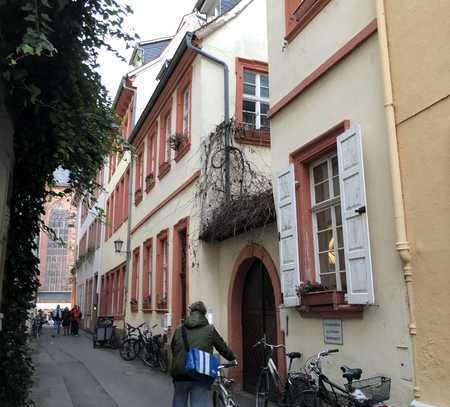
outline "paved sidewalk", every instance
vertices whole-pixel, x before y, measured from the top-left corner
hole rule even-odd
[[[51,330],[44,327],[43,334],[33,345],[35,349],[34,358],[36,366],[35,385],[33,389],[33,399],[38,407],[171,407],[172,389],[172,383],[169,377],[155,370],[151,370],[138,360],[130,362],[123,361],[118,352],[110,349],[93,349],[91,338],[85,333],[81,332],[79,337],[67,336],[51,337]],[[240,407],[254,406],[254,400],[248,397],[241,398]]]

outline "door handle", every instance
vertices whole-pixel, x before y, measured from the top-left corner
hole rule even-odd
[[[355,209],[355,212],[361,215],[362,214],[366,212],[366,207],[364,206],[362,206],[357,209]]]

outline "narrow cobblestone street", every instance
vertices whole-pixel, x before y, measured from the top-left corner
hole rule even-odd
[[[172,387],[170,378],[158,372],[150,370],[138,361],[126,362],[121,359],[118,352],[107,349],[93,349],[90,337],[82,331],[79,337],[51,337],[51,331],[47,327],[35,346],[36,379],[33,391],[33,397],[38,407],[128,407],[169,406],[172,394]]]
[[[79,337],[67,336],[51,337],[52,330],[46,326],[39,340],[33,340],[34,360],[36,366],[33,399],[38,407],[161,407],[171,406],[172,392],[172,383],[169,377],[157,371],[151,370],[138,361],[127,362],[121,359],[118,352],[105,348],[93,349],[90,336],[81,330]],[[240,395],[239,402],[242,407],[254,405],[253,401],[248,396]]]

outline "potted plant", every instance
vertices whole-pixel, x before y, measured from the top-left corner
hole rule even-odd
[[[143,298],[143,309],[146,310],[151,309],[151,295],[149,295]]]
[[[158,308],[161,309],[165,309],[167,308],[167,304],[168,302],[166,297],[159,297],[157,303]]]
[[[138,308],[138,303],[136,299],[131,299],[130,301],[131,311],[133,312],[137,312]]]
[[[311,306],[334,305],[344,303],[345,296],[343,291],[331,290],[319,283],[311,281],[301,282],[297,290],[297,295],[300,297],[302,305]]]
[[[170,148],[177,152],[183,148],[189,141],[189,140],[188,136],[182,133],[175,133],[169,137],[169,142]]]
[[[155,178],[153,173],[149,174],[145,177],[146,191],[150,190],[155,184]]]

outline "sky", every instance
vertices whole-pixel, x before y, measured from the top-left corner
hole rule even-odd
[[[141,41],[162,37],[175,34],[176,30],[183,15],[187,14],[191,12],[197,0],[120,0],[121,3],[130,5],[134,11],[134,14],[128,17],[125,23],[124,29],[138,34]],[[131,57],[132,49],[126,50],[124,43],[116,41],[111,41],[111,45],[121,53],[126,58],[127,64],[121,61],[108,51],[101,51],[99,56],[100,72],[102,76],[102,80],[108,91],[112,100],[117,90],[122,76],[131,69],[128,65],[129,58]]]

